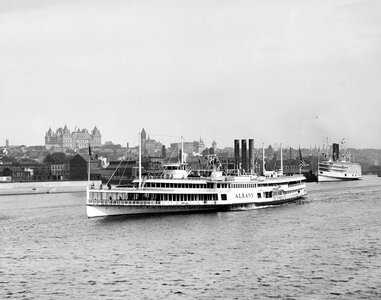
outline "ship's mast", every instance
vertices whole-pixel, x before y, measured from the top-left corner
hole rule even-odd
[[[184,162],[183,157],[184,157],[183,148],[183,136],[181,136],[181,164],[185,163]]]
[[[88,183],[90,183],[90,161],[89,159],[88,166]]]
[[[92,153],[91,152],[91,148],[90,143],[89,143],[88,162],[88,184],[90,184],[90,180],[91,166],[91,157]]]
[[[299,174],[303,173],[300,171],[302,171],[301,160],[302,156],[301,158],[301,153],[300,144],[299,147]]]
[[[139,171],[138,169],[139,175],[139,189],[140,189],[142,181],[141,170],[142,169],[141,164],[142,148],[141,150],[142,145],[141,136],[141,132],[139,132]]]
[[[281,164],[281,170],[280,175],[283,175],[283,157],[282,144],[280,144],[280,150],[281,158],[280,156]]]
[[[320,156],[320,145],[319,147],[317,157],[317,173],[319,176],[319,170]]]
[[[289,150],[290,151],[289,156],[289,173],[292,174],[293,174],[291,171],[291,165],[292,153],[291,146]]]
[[[262,155],[263,169],[263,175],[265,175],[265,156],[264,145],[262,142]]]
[[[90,184],[90,162],[91,158],[89,154],[88,168],[88,184]]]

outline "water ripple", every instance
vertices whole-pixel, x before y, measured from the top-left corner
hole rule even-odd
[[[71,194],[7,197],[0,197],[0,203],[3,214],[0,220],[2,226],[0,256],[0,299],[22,299],[26,298],[53,299],[79,298],[90,299],[108,298],[117,299],[241,299],[267,298],[282,299],[355,299],[381,298],[381,266],[380,231],[381,225],[380,178],[367,176],[364,180],[353,183],[321,184],[308,184],[309,196],[295,203],[279,207],[248,211],[203,214],[104,218],[100,219],[86,219],[84,194]]]

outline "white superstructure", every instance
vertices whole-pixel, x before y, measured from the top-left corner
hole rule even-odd
[[[325,159],[318,163],[318,182],[334,181],[351,180],[361,179],[362,175],[361,169],[361,165],[357,163],[351,162],[350,157],[348,152],[345,148],[340,155],[339,144],[332,144],[332,155],[330,155],[330,151],[325,152]],[[343,145],[344,138],[341,144]]]
[[[303,175],[285,176],[280,176],[274,171],[270,177],[251,175],[227,175],[220,171],[218,163],[210,170],[195,174],[190,171],[186,164],[182,163],[169,164],[165,165],[161,176],[140,178],[133,182],[133,187],[113,187],[106,189],[91,186],[87,191],[87,217],[94,217],[116,215],[150,214],[180,212],[245,210],[265,206],[282,204],[296,200],[306,195],[306,187]],[[211,162],[218,162],[214,157]]]
[[[345,161],[325,161],[319,163],[318,168],[318,182],[332,181],[353,180],[362,178],[361,167],[358,163],[354,163]]]

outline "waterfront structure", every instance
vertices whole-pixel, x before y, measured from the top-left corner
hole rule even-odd
[[[66,163],[61,163],[59,164],[50,164],[50,169],[52,178],[58,180],[68,180],[69,178],[70,171],[69,169],[69,165]]]
[[[87,155],[81,156],[83,155],[77,154],[69,160],[69,174],[70,180],[84,180],[88,179],[89,165],[90,164],[91,179],[97,180],[101,180],[98,177],[98,171],[102,162],[98,159],[92,159]]]
[[[19,167],[20,166],[16,166],[11,169],[12,170],[8,169],[7,171],[10,171],[10,176],[12,181],[16,182],[27,181],[31,181],[33,178],[33,170],[29,168]]]
[[[116,161],[110,161],[106,167],[100,168],[94,172],[92,169],[92,177],[97,172],[96,178],[101,178],[103,183],[118,184],[131,184],[134,178],[136,178],[137,174],[136,160],[132,159],[126,159],[128,160]]]
[[[301,171],[299,162],[297,160],[294,160],[290,161],[286,161],[284,165],[284,174],[286,175],[290,175],[297,174]]]
[[[72,133],[65,124],[64,128],[60,128],[53,132],[51,128],[46,132],[45,139],[45,145],[46,149],[56,148],[69,149],[77,149],[86,148],[90,145],[92,147],[97,147],[101,146],[101,140],[102,136],[98,128],[95,126],[93,130],[89,132],[87,129],[82,129],[76,128]]]

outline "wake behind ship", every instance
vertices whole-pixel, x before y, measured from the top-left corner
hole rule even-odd
[[[142,178],[139,171],[139,179],[134,180],[133,187],[115,187],[108,189],[89,187],[87,191],[87,217],[94,217],[120,215],[151,214],[181,212],[214,211],[246,210],[266,206],[277,205],[294,201],[306,195],[306,187],[303,175],[283,176],[282,172],[263,172],[267,175],[260,176],[255,174],[244,174],[239,172],[231,173],[222,170],[222,165],[216,155],[208,155],[207,159],[211,167],[210,170],[195,173],[190,170],[186,163],[182,161],[178,163],[164,164],[162,175]]]
[[[318,182],[334,181],[353,180],[361,179],[362,176],[361,165],[357,163],[351,162],[348,152],[344,149],[342,154],[340,154],[339,144],[335,143],[332,146],[332,155],[330,158],[330,153],[325,154],[325,158],[318,163]]]

